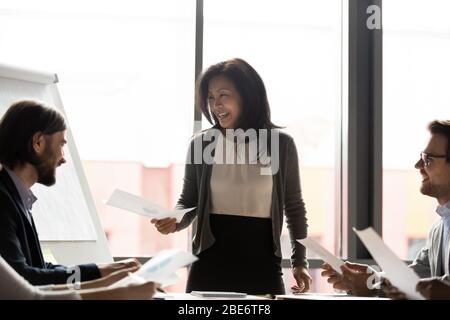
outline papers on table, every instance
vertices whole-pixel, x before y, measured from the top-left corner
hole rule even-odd
[[[359,231],[354,228],[353,229],[364,244],[375,260],[384,272],[386,277],[393,285],[406,294],[409,299],[415,299],[422,300],[425,298],[417,292],[415,288],[419,280],[420,280],[416,273],[401,260],[395,254],[389,247],[387,247],[377,233],[371,228]]]
[[[333,294],[329,293],[302,293],[298,294],[276,295],[276,300],[391,300],[387,298],[374,297],[354,296],[342,293],[337,293]]]
[[[132,283],[142,283],[148,281],[152,281],[161,284],[161,286],[165,286],[173,284],[177,282],[178,278],[175,273],[176,270],[190,264],[198,259],[197,257],[188,252],[177,249],[172,249],[170,250],[164,250],[160,252],[143,265],[142,265],[140,269],[134,273],[131,273],[126,277],[110,286],[112,288],[123,286]]]
[[[176,218],[179,223],[186,212],[192,211],[196,207],[185,209],[180,210],[172,209],[166,209],[146,199],[118,189],[116,189],[106,203],[108,205],[119,208],[152,218],[156,219],[171,218]]]
[[[209,298],[244,298],[248,295],[246,293],[234,292],[211,291],[192,291],[191,294],[192,295],[200,297]]]
[[[313,251],[314,252],[322,259],[327,263],[336,271],[341,274],[342,274],[342,272],[340,268],[344,263],[343,261],[335,256],[331,253],[325,248],[316,241],[308,237],[304,239],[297,239],[298,243],[299,242],[309,250]]]

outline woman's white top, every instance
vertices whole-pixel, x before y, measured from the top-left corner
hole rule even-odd
[[[251,153],[249,149],[249,143],[240,143],[232,142],[227,144],[227,139],[225,138],[216,145],[215,152],[214,161],[210,183],[211,193],[211,213],[263,218],[271,218],[271,212],[273,181],[272,175],[262,175],[261,170],[264,166],[257,161],[258,151]],[[230,151],[230,146],[234,149]]]

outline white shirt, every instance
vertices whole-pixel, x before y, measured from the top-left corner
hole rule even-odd
[[[437,207],[436,211],[441,217],[443,224],[443,236],[442,257],[443,269],[445,272],[445,274],[450,274],[450,263],[449,259],[450,249],[450,237],[449,239],[450,234],[449,229],[450,231],[450,201],[445,204],[445,205]]]
[[[210,184],[211,192],[211,213],[263,218],[271,218],[271,212],[273,181],[273,175],[261,175],[261,169],[267,167],[258,161],[260,153],[257,147],[250,153],[251,144],[242,142],[235,143],[226,138],[222,140],[219,137],[219,141],[215,149],[215,155]]]

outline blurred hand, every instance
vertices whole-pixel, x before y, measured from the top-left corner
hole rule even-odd
[[[124,278],[128,275],[128,273],[137,271],[140,268],[137,266],[131,268],[119,270],[112,273],[107,276],[97,279],[89,281],[83,282],[81,284],[81,289],[91,289],[96,288],[107,287],[116,282]]]
[[[348,283],[343,282],[343,276],[332,268],[329,264],[325,263],[320,267],[324,270],[321,272],[321,276],[324,277],[328,278],[327,281],[328,283],[332,284],[333,288],[337,290],[349,291],[350,289],[350,284]]]
[[[369,289],[368,280],[372,273],[372,270],[368,270],[369,266],[364,264],[359,264],[347,262],[341,267],[342,275],[336,271],[331,268],[331,266],[325,263],[321,268],[325,270],[320,274],[324,277],[328,277],[327,282],[332,284],[333,288],[337,290],[350,291],[353,295],[362,296],[371,296],[376,294],[376,290]]]
[[[297,285],[292,286],[291,289],[294,294],[296,294],[306,292],[310,290],[310,287],[312,283],[312,279],[309,273],[307,268],[300,266],[292,268],[293,275],[297,283]]]
[[[450,282],[442,280],[438,278],[427,278],[429,279],[424,279],[419,282],[416,287],[416,290],[423,295],[426,299],[435,300],[446,300],[450,299]]]
[[[101,277],[105,277],[117,271],[123,270],[126,269],[138,267],[138,269],[141,265],[137,259],[131,258],[120,261],[112,263],[103,264],[99,264],[98,266],[101,276]]]
[[[162,219],[152,219],[150,223],[154,224],[158,231],[162,234],[167,234],[172,233],[176,231],[176,218],[166,218]]]
[[[398,288],[393,286],[388,279],[384,279],[382,286],[382,289],[386,297],[387,297],[394,300],[406,300],[407,298],[406,294],[398,289]]]

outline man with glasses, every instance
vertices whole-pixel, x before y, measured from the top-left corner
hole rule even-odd
[[[448,279],[450,272],[449,252],[450,248],[449,230],[450,226],[450,120],[440,121],[436,120],[427,125],[431,135],[428,144],[415,165],[422,177],[420,192],[437,200],[438,204],[436,211],[441,218],[432,227],[426,243],[410,266],[421,278],[439,278],[438,281]],[[378,290],[369,288],[369,278],[373,270],[368,265],[351,263],[347,262],[342,268],[342,276],[325,263],[323,268],[322,276],[326,277],[335,289],[349,291],[353,294],[366,296],[378,294]],[[431,286],[419,285],[417,289],[421,292],[426,288],[431,291],[434,287],[440,289],[437,285]],[[433,297],[432,292],[428,292],[427,297]]]

